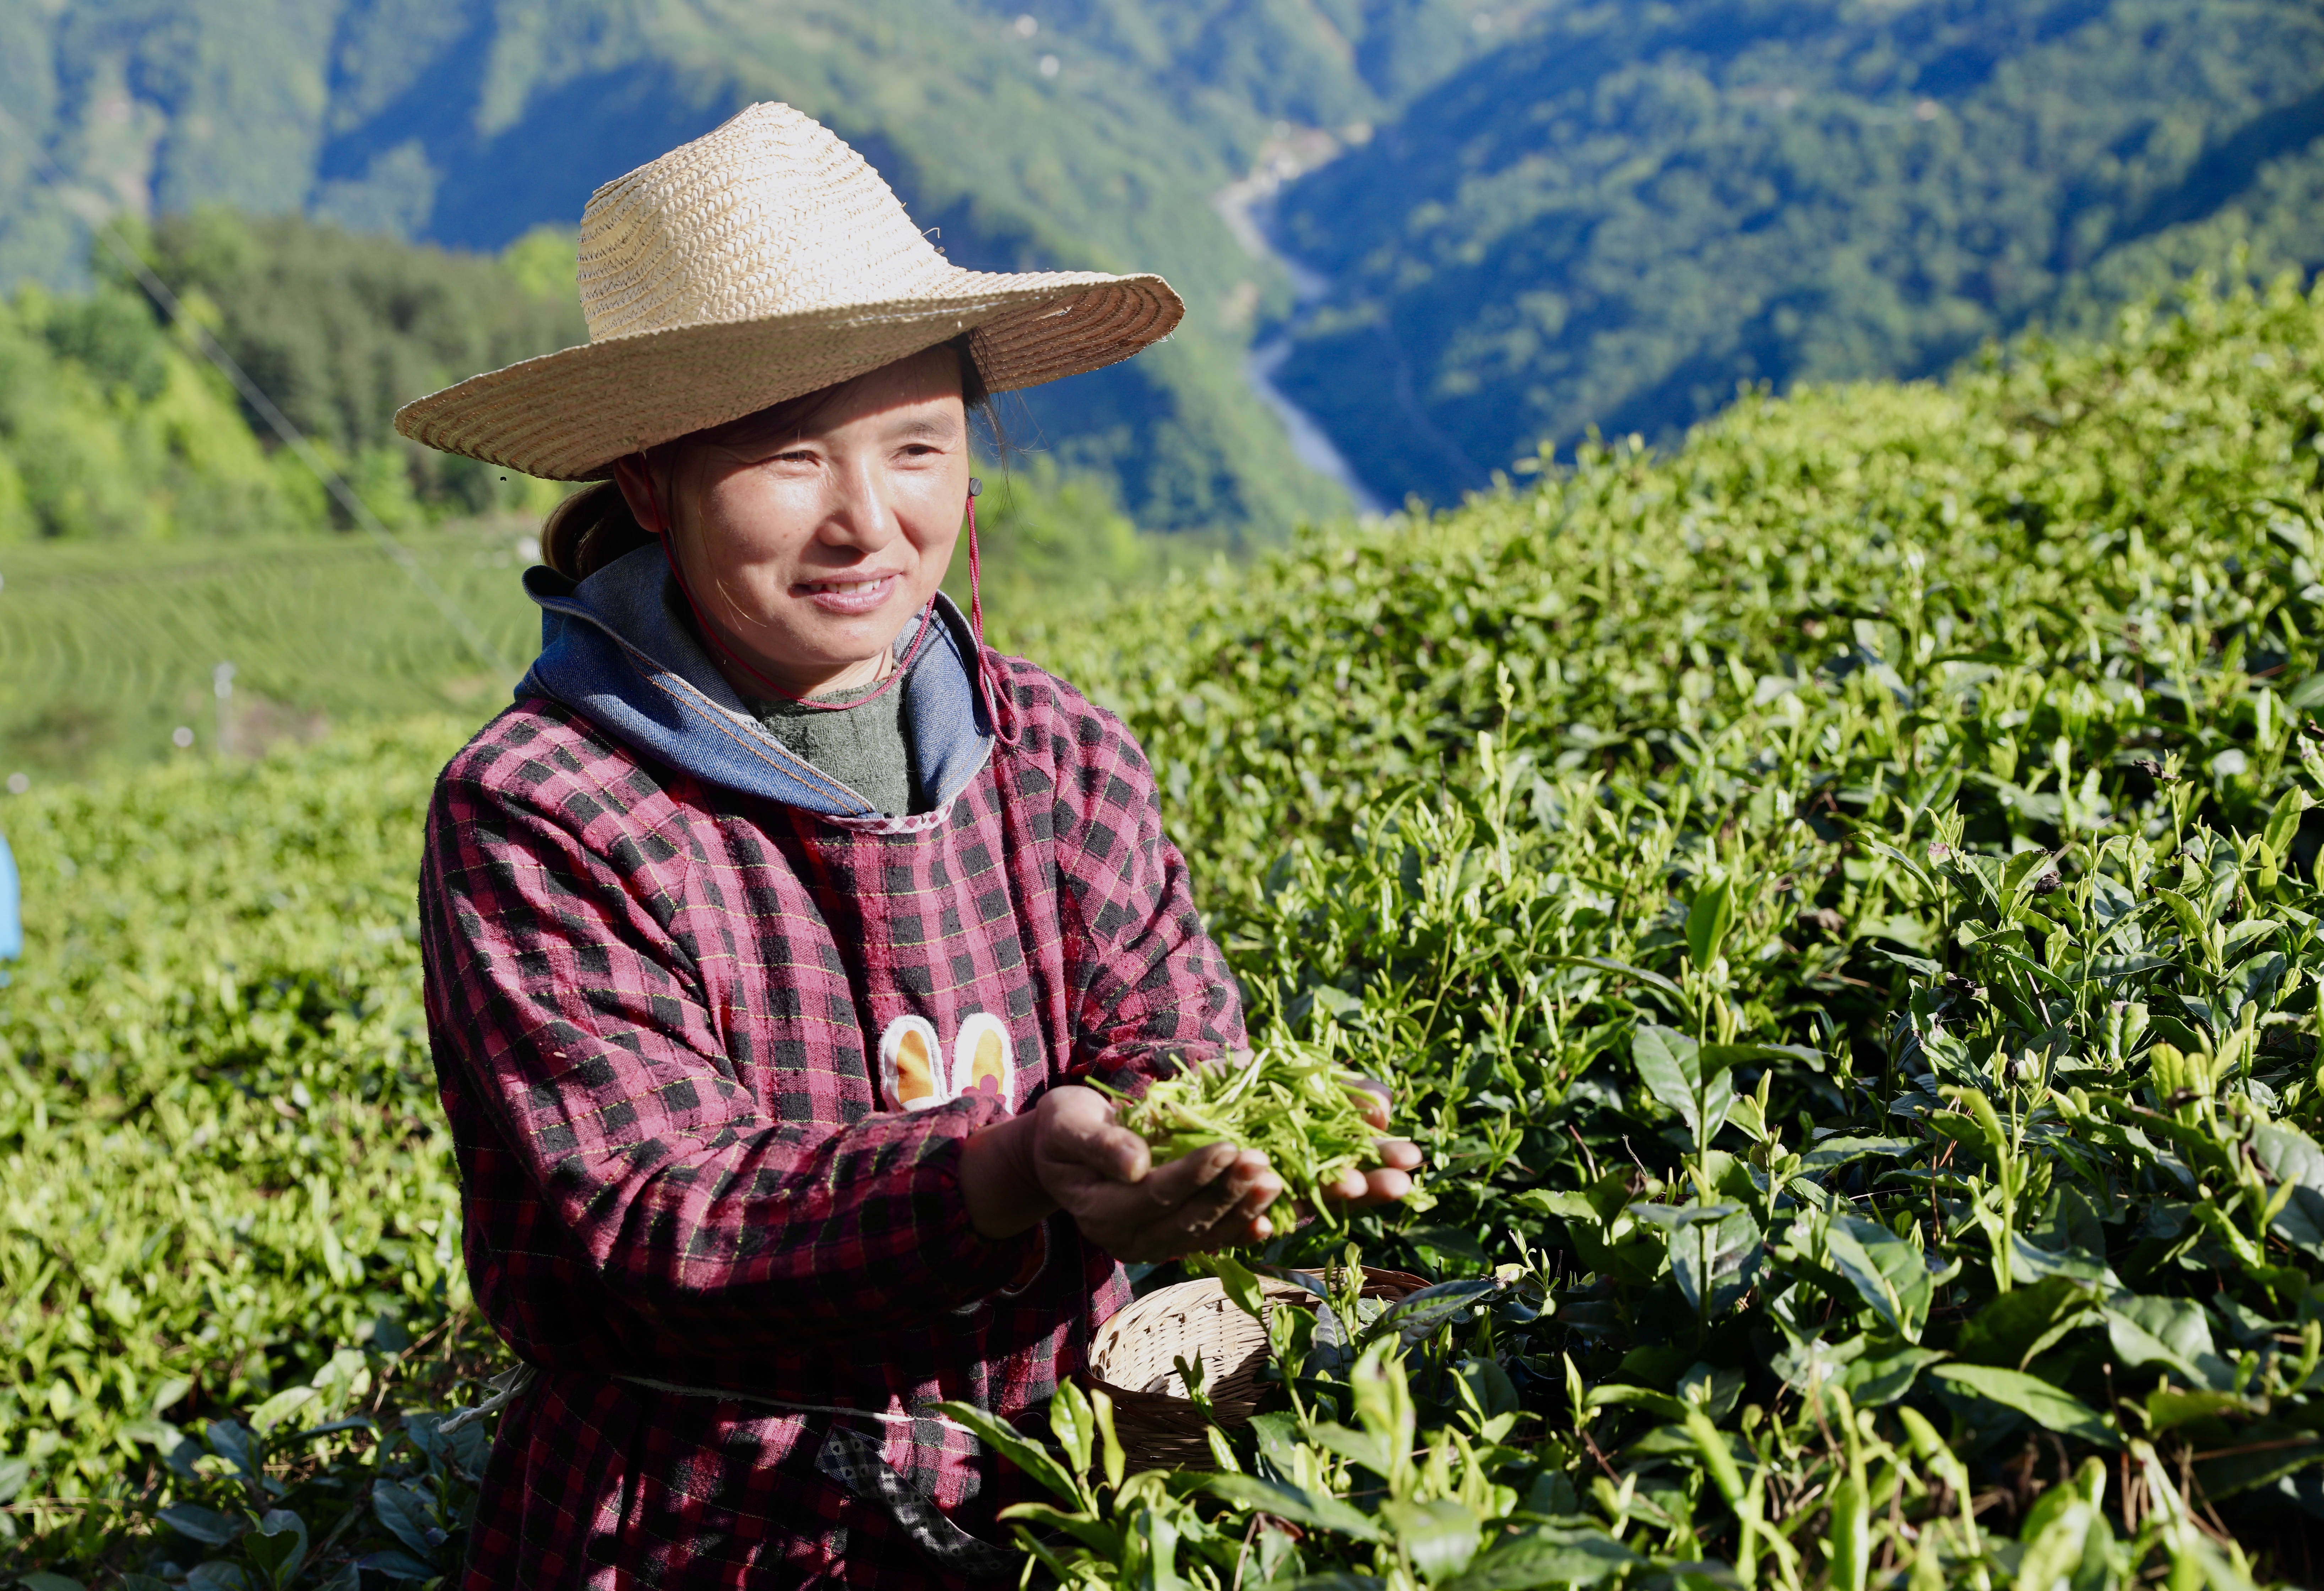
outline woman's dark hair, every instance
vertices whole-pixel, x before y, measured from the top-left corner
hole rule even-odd
[[[623,556],[654,540],[636,520],[614,480],[594,481],[564,500],[545,519],[540,538],[541,558],[555,572],[578,582]],[[697,442],[733,446],[766,439],[770,433],[801,427],[839,391],[836,386],[781,402],[725,425],[696,432],[646,451],[649,460]],[[964,404],[971,418],[982,414],[991,423],[991,397],[973,358],[969,333],[946,343],[959,359]]]

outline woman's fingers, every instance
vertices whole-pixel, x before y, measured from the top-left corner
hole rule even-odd
[[[1143,1224],[1134,1240],[1142,1250],[1170,1256],[1255,1240],[1249,1234],[1261,1228],[1273,1232],[1262,1212],[1282,1194],[1285,1186],[1262,1153],[1244,1150],[1224,1172],[1184,1201],[1178,1208]]]
[[[1157,1166],[1145,1142],[1114,1124],[1111,1108],[1092,1092],[1087,1100],[1056,1100],[1043,1145],[1048,1163],[1043,1181],[1091,1238],[1119,1258],[1136,1260],[1174,1257],[1199,1250],[1264,1242],[1286,1224],[1283,1218],[1267,1213],[1286,1190],[1263,1153],[1217,1144]],[[1348,1171],[1318,1191],[1323,1197],[1354,1209],[1406,1198],[1422,1157],[1417,1146],[1405,1140],[1382,1138],[1377,1142],[1378,1167],[1369,1173]],[[1358,1080],[1350,1090],[1369,1122],[1384,1130],[1390,1117],[1387,1090],[1370,1080]]]
[[[1089,1237],[1118,1258],[1130,1260],[1163,1259],[1209,1247],[1251,1240],[1243,1235],[1261,1221],[1260,1214],[1284,1190],[1264,1154],[1216,1144],[1157,1167],[1134,1184],[1102,1178],[1075,1163],[1059,1181],[1070,1184],[1060,1200]]]
[[[1248,1149],[1239,1154],[1222,1174],[1188,1200],[1180,1208],[1154,1224],[1157,1237],[1174,1233],[1192,1240],[1216,1239],[1215,1234],[1232,1231],[1238,1224],[1254,1219],[1280,1195],[1285,1186],[1264,1154]]]
[[[1418,1169],[1424,1158],[1416,1145],[1406,1140],[1383,1139],[1375,1144],[1382,1166],[1398,1171],[1409,1172]]]
[[[1195,1217],[1176,1231],[1156,1231],[1145,1238],[1173,1258],[1202,1249],[1228,1249],[1267,1241],[1276,1235],[1276,1223],[1266,1212],[1283,1193],[1283,1181],[1269,1171],[1255,1177],[1242,1196],[1206,1222]]]
[[[1413,1187],[1412,1178],[1406,1170],[1383,1167],[1367,1173],[1367,1190],[1360,1201],[1368,1204],[1396,1202],[1409,1195]]]
[[[1221,1208],[1235,1195],[1228,1191],[1231,1173],[1240,1165],[1245,1154],[1231,1145],[1213,1145],[1154,1168],[1134,1185],[1147,1219],[1164,1219],[1190,1207],[1217,1206]]]
[[[1116,1124],[1112,1104],[1094,1090],[1071,1084],[1050,1090],[1037,1108],[1036,1169],[1045,1185],[1056,1182],[1078,1182],[1090,1178],[1121,1183],[1135,1183],[1146,1177],[1152,1165],[1151,1151],[1140,1136]]]
[[[1375,1145],[1381,1166],[1368,1173],[1353,1170],[1347,1171],[1320,1189],[1323,1197],[1344,1204],[1361,1206],[1399,1200],[1410,1193],[1413,1184],[1410,1173],[1420,1166],[1423,1158],[1416,1145],[1403,1140],[1380,1140]]]

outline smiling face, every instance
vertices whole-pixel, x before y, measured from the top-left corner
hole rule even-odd
[[[740,694],[762,698],[770,693],[753,671],[802,698],[876,680],[903,625],[929,601],[946,571],[967,503],[970,456],[959,355],[944,345],[884,367],[836,388],[617,464],[616,479],[639,524],[658,534],[674,523],[673,550],[693,597],[714,631],[711,650]]]

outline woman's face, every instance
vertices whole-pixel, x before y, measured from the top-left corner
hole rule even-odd
[[[940,346],[859,377],[811,405],[805,417],[770,427],[745,421],[679,446],[667,459],[620,461],[616,478],[641,525],[663,534],[675,522],[673,547],[693,596],[718,633],[713,650],[738,652],[756,671],[798,696],[872,681],[904,624],[927,603],[945,574],[968,501],[969,441],[957,354]],[[721,657],[732,682],[744,695],[765,696],[767,690]]]

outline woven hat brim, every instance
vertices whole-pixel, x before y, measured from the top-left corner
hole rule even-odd
[[[968,332],[983,382],[993,392],[1021,389],[1116,363],[1167,336],[1184,317],[1184,302],[1160,276],[1070,272],[1013,274],[960,271],[933,291],[923,290],[907,300],[828,307],[793,315],[659,329],[581,345],[474,377],[404,406],[394,417],[399,432],[429,446],[551,480],[601,479],[623,456],[853,378]]]

